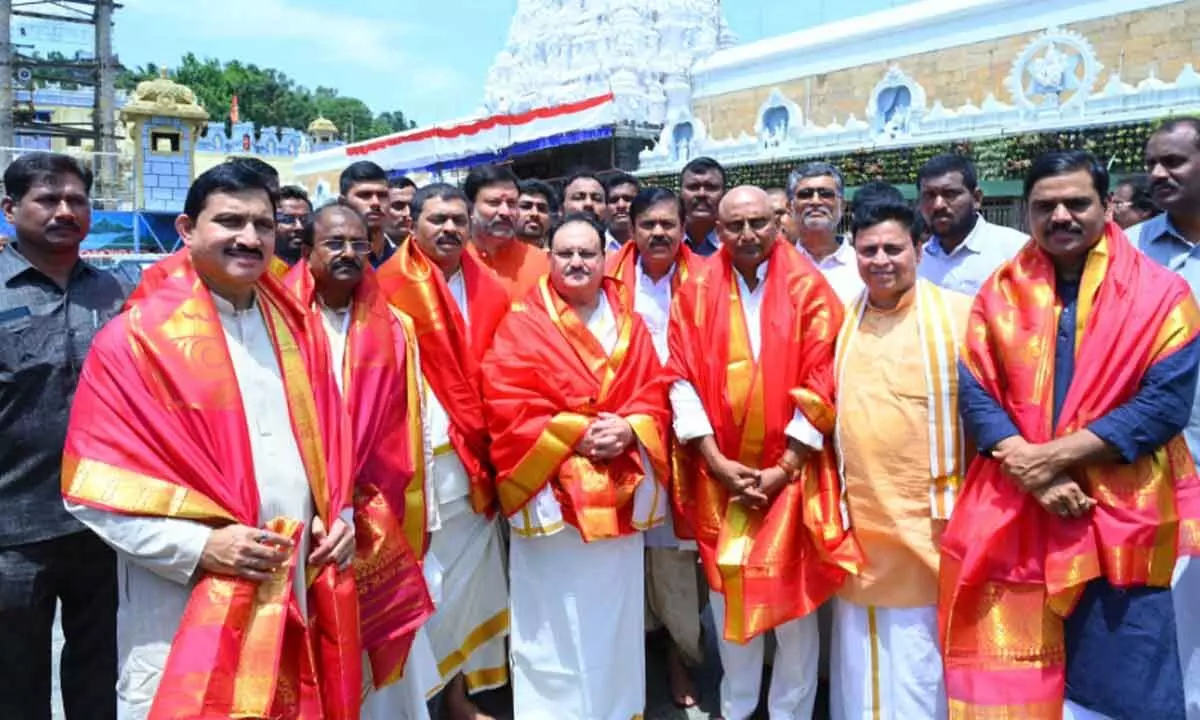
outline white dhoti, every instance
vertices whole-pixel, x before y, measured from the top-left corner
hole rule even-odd
[[[1200,720],[1200,600],[1200,561],[1191,557],[1178,559],[1172,583],[1172,595],[1174,603],[1177,638],[1179,649],[1186,706],[1186,716],[1188,720]]]
[[[641,533],[584,544],[578,531],[568,525],[552,535],[536,537],[511,536],[510,555],[514,716],[523,720],[628,720],[642,715],[645,703],[643,540]]]
[[[768,717],[772,720],[793,720],[812,717],[816,699],[819,644],[818,615],[814,612],[774,628],[776,650],[773,663],[768,696]],[[753,714],[759,701],[765,656],[765,637],[761,634],[743,645],[725,639],[722,631],[725,621],[725,600],[720,593],[709,591],[714,621],[718,630],[718,648],[724,673],[720,686],[721,714],[725,720],[748,720]]]
[[[430,551],[441,565],[441,601],[434,616],[425,626],[437,660],[437,668],[446,683],[460,672],[464,675],[470,692],[502,687],[508,680],[505,640],[509,630],[508,592],[497,522],[475,514],[465,497],[439,506],[441,528],[431,534]]]
[[[936,607],[900,608],[865,607],[842,600],[835,600],[831,657],[831,717],[835,720],[878,718],[882,720],[911,720],[947,718],[947,701],[939,646]]]

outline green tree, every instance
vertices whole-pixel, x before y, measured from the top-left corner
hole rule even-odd
[[[201,59],[188,52],[170,74],[172,79],[191,88],[214,119],[228,118],[233,96],[239,99],[239,119],[265,126],[304,128],[320,114],[336,124],[345,139],[359,141],[416,127],[401,111],[388,111],[376,116],[364,102],[356,98],[341,96],[335,88],[318,87],[311,91],[275,68],[263,68],[236,60],[225,62],[212,58]],[[118,89],[133,90],[140,81],[159,77],[159,68],[152,63],[142,67],[120,69],[117,80]]]

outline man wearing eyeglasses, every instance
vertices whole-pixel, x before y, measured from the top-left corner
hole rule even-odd
[[[844,183],[841,173],[832,165],[822,162],[812,162],[795,169],[789,176],[787,190],[791,202],[792,226],[799,240],[797,247],[817,268],[830,284],[843,304],[851,303],[861,292],[864,286],[857,269],[856,257],[851,244],[837,234],[844,207]]]
[[[317,310],[322,326],[311,338],[326,354],[352,429],[356,551],[355,560],[367,686],[362,715],[367,720],[401,717],[411,720],[429,720],[425,699],[442,685],[432,647],[422,625],[434,612],[422,571],[428,533],[422,426],[421,376],[416,355],[417,340],[412,319],[391,309],[367,263],[371,248],[367,223],[353,208],[341,202],[320,207],[302,232],[307,257],[296,264],[284,281],[305,306]]]
[[[303,227],[312,211],[312,206],[306,191],[299,186],[286,186],[280,189],[280,198],[276,213],[276,256],[286,263],[289,269],[305,256],[306,251],[302,238]]]

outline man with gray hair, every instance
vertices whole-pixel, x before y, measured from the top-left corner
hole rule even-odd
[[[797,168],[789,175],[787,187],[793,220],[792,225],[799,241],[798,248],[816,266],[833,288],[839,299],[845,304],[854,300],[864,287],[858,272],[853,248],[838,235],[838,227],[844,210],[844,183],[841,173],[832,165],[822,162],[811,162]]]

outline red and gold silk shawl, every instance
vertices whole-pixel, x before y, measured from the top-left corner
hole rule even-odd
[[[469,330],[440,270],[429,261],[410,236],[402,242],[394,254],[377,272],[379,285],[390,303],[411,318],[415,324],[421,358],[421,369],[432,391],[450,418],[450,441],[469,476],[473,511],[491,517],[495,510],[494,472],[489,453],[489,439],[483,413],[479,364],[501,319],[508,310],[509,297],[502,283],[484,266],[467,252],[462,253],[461,266],[471,321]]]
[[[951,716],[958,718],[1059,718],[1063,709],[1065,656],[1063,624],[1087,581],[1102,577],[1118,587],[1143,586],[1169,587],[1177,556],[1200,551],[1200,487],[1184,437],[1178,436],[1156,451],[1130,464],[1110,463],[1090,466],[1070,474],[1098,504],[1090,514],[1077,520],[1052,516],[1002,472],[1000,461],[980,455],[970,464],[965,487],[942,540],[939,615]],[[1079,292],[1074,374],[1057,425],[1053,427],[1055,341],[1061,307],[1056,299],[1054,267],[1048,255],[1032,242],[984,284],[973,306],[963,358],[967,369],[1007,413],[1027,441],[1040,444],[1078,431],[1134,397],[1147,370],[1192,340],[1200,329],[1200,312],[1185,281],[1136,252],[1116,224],[1109,223],[1106,236],[1088,255]]]
[[[418,558],[425,554],[427,537],[419,374],[415,357],[416,340],[410,319],[389,306],[379,289],[369,265],[355,291],[349,319],[342,367],[332,369],[341,373],[343,394],[353,433],[356,554],[354,565],[358,590],[363,644],[371,664],[374,687],[381,688],[400,679],[415,633],[434,612]],[[316,308],[318,301],[315,284],[308,261],[300,260],[285,279],[285,283],[305,306]],[[322,352],[329,352],[322,324],[312,337]]]
[[[100,332],[84,365],[72,411],[64,457],[63,494],[68,500],[122,515],[184,519],[219,527],[232,523],[268,528],[299,542],[309,518],[259,518],[259,496],[242,398],[214,302],[184,251],[159,265],[161,271],[134,305]],[[294,550],[286,571],[261,584],[232,576],[202,574],[195,586],[175,637],[150,714],[151,719],[212,717],[357,718],[361,698],[362,666],[357,597],[353,574],[331,565],[308,569],[308,617],[303,617],[292,587],[298,559]],[[326,358],[313,353],[306,341],[314,319],[272,275],[264,274],[256,287],[258,305],[276,350],[293,430],[319,516],[329,528],[350,501],[349,430]]]
[[[672,306],[668,374],[672,380],[686,380],[696,388],[714,431],[714,439],[724,456],[757,469],[776,465],[788,445],[785,429],[797,408],[818,431],[827,435],[833,429],[833,366],[836,337],[843,318],[843,306],[821,274],[790,245],[776,242],[771,250],[761,310],[761,353],[755,362],[729,248],[725,247],[678,293]],[[785,622],[807,615],[837,591],[848,572],[858,572],[862,554],[843,524],[840,508],[841,488],[831,443],[827,438],[823,450],[810,452],[798,479],[780,492],[767,509],[753,509],[732,500],[724,486],[713,478],[695,446],[686,448],[683,471],[676,481],[681,508],[695,534],[710,587],[724,594],[727,607],[724,637],[741,643]]]
[[[562,508],[564,520],[578,529],[585,542],[628,535],[640,529],[633,524],[634,493],[646,474],[636,442],[615,459],[595,463],[575,453],[575,446],[601,411],[626,418],[650,461],[656,480],[665,488],[668,476],[667,435],[670,418],[664,375],[649,332],[621,284],[608,277],[601,286],[618,326],[618,340],[611,356],[543,276],[525,300],[517,302],[500,325],[484,364],[484,392],[496,466],[498,495],[503,512],[509,517],[528,505],[549,482]]]
[[[677,537],[683,539],[695,539],[689,524],[689,518],[682,513],[684,498],[680,490],[680,484],[673,479],[681,476],[685,460],[683,450],[673,433],[668,433],[672,473],[669,490],[672,498],[673,527]],[[620,250],[608,259],[606,273],[623,284],[631,298],[636,298],[637,266],[640,256],[635,242],[630,241],[623,244]],[[693,252],[685,243],[681,243],[676,260],[676,269],[671,281],[672,298],[677,293],[682,284],[695,275],[707,264],[707,259]]]

